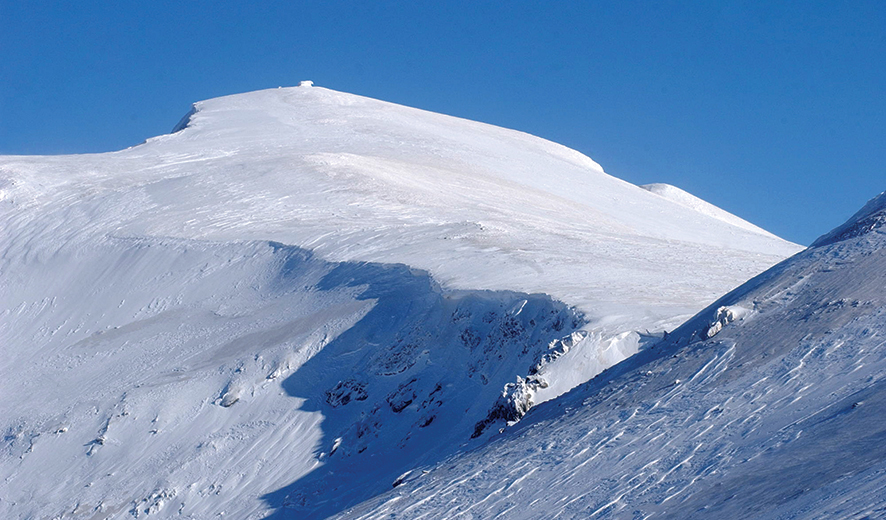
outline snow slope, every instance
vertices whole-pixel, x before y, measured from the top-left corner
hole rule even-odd
[[[612,368],[564,396],[535,408],[516,426],[476,450],[457,455],[433,467],[417,468],[394,490],[343,514],[348,518],[437,518],[442,510],[448,518],[874,518],[886,512],[886,419],[883,415],[886,397],[886,192],[842,226],[818,240],[817,245],[765,272],[714,303],[653,347]]]
[[[0,346],[0,432],[0,518],[104,518],[158,516],[260,518],[275,510],[322,518],[383,491],[404,470],[478,445],[532,404],[553,398],[635,352],[656,333],[673,326],[727,290],[798,249],[793,244],[674,203],[605,174],[596,163],[573,150],[521,133],[306,85],[226,97],[198,103],[173,133],[116,153],[46,157],[0,157]]]
[[[643,189],[703,214],[723,221],[730,224],[756,233],[765,234],[769,234],[768,232],[709,203],[681,189],[671,185],[662,183],[655,183],[639,186]]]

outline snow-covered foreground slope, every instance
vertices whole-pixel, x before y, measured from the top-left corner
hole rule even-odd
[[[629,355],[650,339],[634,332],[670,328],[724,292],[799,248],[763,232],[714,217],[608,176],[590,159],[556,144],[521,133],[318,88],[260,91],[198,103],[180,131],[116,153],[51,157],[0,157],[0,433],[0,518],[102,518],[159,516],[259,518],[274,510],[320,518],[381,493],[405,470],[480,444],[531,404],[555,397]]]
[[[450,458],[433,467],[416,467],[394,490],[345,513],[348,518],[439,518],[442,510],[447,518],[877,518],[886,514],[886,298],[886,192],[875,199],[845,225],[822,237],[813,247],[776,266],[719,300],[675,331],[666,341],[651,347],[561,397],[535,408],[517,425],[479,448]]]

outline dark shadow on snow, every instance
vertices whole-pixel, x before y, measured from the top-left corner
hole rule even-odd
[[[326,518],[392,488],[404,473],[436,462],[457,451],[473,448],[505,425],[492,411],[506,386],[538,365],[558,340],[572,333],[585,322],[575,310],[545,295],[498,291],[443,291],[428,273],[397,264],[347,262],[333,265],[314,289],[321,291],[346,290],[357,291],[357,300],[376,300],[371,310],[360,321],[330,342],[281,384],[288,395],[304,399],[301,410],[323,412],[323,438],[314,455],[323,464],[302,478],[262,497],[276,511],[270,518]],[[319,261],[306,250],[272,243],[281,260],[278,281],[283,289],[300,269],[312,268]],[[470,438],[484,419],[483,434]],[[422,474],[418,469],[409,478]]]

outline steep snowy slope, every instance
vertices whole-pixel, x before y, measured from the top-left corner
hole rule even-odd
[[[518,425],[478,449],[427,468],[415,468],[395,490],[345,513],[348,518],[437,518],[442,510],[450,518],[876,518],[886,513],[886,380],[886,191],[845,224],[818,240],[815,246],[782,263],[730,293],[679,328],[668,338],[559,398],[534,408]]]
[[[321,517],[376,495],[415,461],[429,464],[466,447],[477,446],[530,404],[552,398],[629,355],[651,338],[634,332],[670,328],[724,292],[799,248],[763,232],[734,225],[608,176],[591,159],[556,144],[521,133],[318,88],[304,87],[256,92],[198,103],[176,132],[116,153],[51,157],[0,157],[0,397],[0,518],[167,516],[261,518],[271,509]]]

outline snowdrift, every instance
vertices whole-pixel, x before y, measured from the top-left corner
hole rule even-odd
[[[568,394],[532,409],[522,422],[475,451],[459,454],[432,467],[418,468],[394,490],[342,514],[348,518],[429,518],[444,509],[448,517],[521,518],[869,518],[879,516],[886,507],[886,422],[881,413],[886,403],[886,234],[881,224],[886,214],[883,193],[845,224],[818,240],[815,246],[776,266],[728,294],[673,332],[666,340],[613,367]]]

